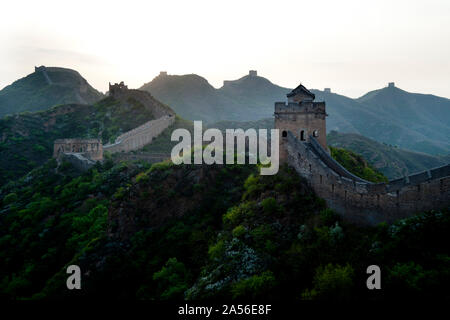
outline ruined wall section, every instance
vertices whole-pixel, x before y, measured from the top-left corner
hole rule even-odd
[[[373,225],[385,221],[390,223],[398,219],[410,216],[418,212],[450,206],[450,165],[423,172],[400,179],[394,180],[387,183],[371,183],[359,178],[355,179],[352,174],[343,168],[339,168],[339,164],[321,148],[320,144],[311,137],[309,142],[301,142],[289,131],[286,144],[288,156],[288,163],[302,176],[307,180],[318,196],[326,200],[328,206],[342,215],[345,219],[358,224]]]
[[[54,148],[53,157],[58,158],[61,154],[76,153],[83,154],[85,157],[95,161],[103,159],[103,148],[102,143],[100,139],[78,139],[58,139],[54,141]]]
[[[144,124],[129,131],[119,136],[116,140],[114,144],[104,145],[103,148],[104,150],[112,153],[119,152],[127,152],[139,149],[152,142],[153,138],[157,137],[160,134],[167,128],[175,122],[175,116],[169,115],[165,115],[158,119],[149,121]]]

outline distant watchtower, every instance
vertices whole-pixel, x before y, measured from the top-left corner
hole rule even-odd
[[[109,96],[115,97],[116,95],[128,90],[128,88],[124,83],[122,80],[120,83],[116,83],[112,85],[113,84],[109,83]]]
[[[326,140],[326,119],[325,102],[314,102],[315,95],[308,90],[302,84],[287,94],[288,102],[275,102],[275,128],[280,130],[280,163],[285,162],[287,158],[287,152],[285,148],[287,137],[287,132],[291,131],[300,141],[309,142],[310,137],[314,137],[321,145],[326,150],[328,150]]]

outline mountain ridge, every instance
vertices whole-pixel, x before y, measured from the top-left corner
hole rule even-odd
[[[17,114],[0,118],[0,156],[2,163],[0,170],[0,186],[9,180],[14,179],[42,164],[52,157],[54,140],[68,138],[100,138],[103,143],[114,142],[119,135],[158,117],[162,112],[171,111],[168,107],[163,105],[146,92],[137,92],[146,97],[137,96],[136,90],[130,90],[117,98],[109,96],[93,104],[68,104],[55,106],[47,110]]]
[[[396,88],[393,83],[387,87],[371,91],[356,99],[351,98],[329,91],[312,89],[317,101],[325,101],[327,105],[327,132],[334,130],[347,133],[356,133],[366,136],[379,142],[395,145],[415,151],[438,155],[444,155],[450,153],[450,143],[447,138],[450,134],[450,100],[433,95],[412,93]],[[175,111],[187,119],[192,120],[202,120],[208,123],[212,123],[220,121],[255,121],[273,116],[273,103],[285,99],[285,95],[291,89],[278,86],[266,78],[257,76],[256,72],[234,80],[226,80],[221,88],[216,89],[208,83],[205,78],[198,76],[206,84],[204,89],[189,92],[187,84],[183,82],[184,77],[162,74],[140,88],[148,91],[160,100],[172,106]],[[173,79],[178,79],[179,85],[183,90],[174,90],[176,98],[167,89],[167,82],[173,84]],[[192,82],[193,76],[189,75]]]
[[[94,103],[104,97],[102,93],[93,88],[81,74],[77,71],[72,69],[57,67],[49,67],[41,66],[35,68],[34,72],[24,77],[17,80],[0,90],[0,117],[14,113],[38,111],[48,109],[56,105],[73,103],[86,104]]]
[[[169,105],[182,117],[192,120],[202,120],[206,122],[214,122],[219,119],[226,120],[238,120],[249,121],[262,118],[273,112],[273,102],[281,96],[289,92],[289,89],[277,86],[265,78],[254,75],[247,75],[235,80],[225,80],[223,86],[216,89],[204,78],[195,74],[181,75],[169,75],[162,73],[151,81],[140,87],[140,90],[148,91],[158,99]],[[243,114],[242,109],[243,104],[251,112]],[[265,85],[261,91],[261,84]],[[190,92],[189,88],[196,88]],[[259,85],[255,86],[256,81]],[[238,100],[235,96],[239,96]]]

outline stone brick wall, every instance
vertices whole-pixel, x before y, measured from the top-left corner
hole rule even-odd
[[[55,139],[53,157],[59,160],[63,158],[82,170],[86,170],[98,161],[103,160],[103,150],[107,150],[111,153],[122,152],[127,152],[137,150],[148,144],[175,121],[175,114],[173,110],[152,97],[148,92],[137,90],[131,90],[122,82],[119,84],[109,85],[110,90],[109,94],[116,99],[126,103],[131,99],[136,100],[147,108],[151,108],[152,114],[156,119],[150,121],[119,136],[113,144],[103,145],[100,139]],[[36,67],[36,71],[44,71],[51,68],[40,67]],[[72,112],[72,106],[68,106],[63,112]],[[158,157],[153,157],[152,160],[156,159]]]
[[[373,225],[385,221],[390,223],[400,218],[404,218],[422,211],[446,207],[450,205],[450,165],[448,165],[385,183],[371,183],[353,175],[334,160],[313,137],[309,137],[309,142],[302,142],[297,139],[292,132],[288,132],[285,143],[288,163],[303,177],[304,177],[319,196],[325,199],[329,207],[341,214],[345,219],[358,224]]]
[[[326,115],[324,102],[302,101],[304,102],[298,103],[291,102],[289,103],[279,102],[275,103],[275,128],[280,129],[280,162],[285,162],[287,158],[285,143],[286,139],[285,134],[290,131],[301,141],[302,137],[305,141],[309,141],[309,136],[315,134],[320,144],[326,149],[326,123],[325,119]]]
[[[121,135],[117,138],[114,144],[104,145],[103,148],[105,150],[112,153],[119,152],[127,152],[140,149],[147,144],[151,143],[154,137],[156,137],[172,124],[173,124],[175,120],[175,116],[169,115],[165,115],[155,120],[152,120]]]
[[[78,153],[83,154],[87,158],[94,160],[103,160],[103,148],[102,143],[100,139],[58,139],[54,141],[54,148],[53,157],[57,158],[61,155],[67,153]]]
[[[132,161],[139,160],[144,161],[150,163],[156,163],[161,162],[167,160],[171,158],[171,154],[157,153],[140,153],[136,154],[128,153],[118,153],[114,158],[115,160],[120,161]]]

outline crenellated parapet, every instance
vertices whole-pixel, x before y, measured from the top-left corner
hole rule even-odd
[[[118,95],[125,93],[128,91],[128,86],[123,83],[125,82],[121,81],[120,83],[115,83],[113,84],[109,83],[109,91],[108,91],[110,96],[115,97]]]
[[[305,178],[315,191],[317,195],[325,199],[329,207],[334,209],[346,219],[361,224],[371,225],[385,221],[392,222],[398,219],[410,216],[417,212],[445,207],[450,205],[450,165],[445,166],[426,171],[384,183],[372,183],[354,175],[331,157],[326,142],[326,115],[325,102],[314,102],[315,95],[301,84],[287,94],[288,102],[276,102],[274,115],[275,128],[280,130],[280,162],[285,162],[294,167],[298,174]]]
[[[275,102],[275,117],[282,117],[283,115],[307,113],[320,114],[324,117],[326,116],[325,106],[325,102],[304,101],[300,102]]]
[[[63,154],[75,153],[80,154],[89,159],[94,160],[103,160],[103,148],[102,143],[100,139],[76,139],[58,139],[54,141],[54,147],[53,158],[59,158]]]
[[[288,154],[287,161],[300,175],[306,179],[317,195],[325,199],[329,207],[341,214],[345,219],[359,224],[372,225],[385,221],[390,223],[398,219],[407,217],[416,213],[450,206],[450,165],[437,168],[408,176],[401,179],[392,180],[387,183],[373,183],[360,178],[349,172],[333,159],[314,137],[309,137],[309,142],[301,141],[290,132],[288,132],[286,145]]]
[[[275,128],[281,131],[281,138],[279,144],[279,157],[281,164],[287,161],[286,144],[287,132],[291,132],[301,141],[308,141],[310,136],[315,137],[326,151],[328,149],[326,139],[326,109],[325,102],[314,101],[315,95],[301,84],[287,95],[287,102],[276,102],[274,112],[275,124]]]
[[[103,146],[104,150],[111,153],[120,152],[127,152],[137,150],[148,144],[152,142],[152,140],[160,134],[167,128],[174,123],[175,117],[171,115],[166,115],[160,118],[146,122],[146,123],[127,132],[126,132],[118,137],[113,144],[108,144]]]

